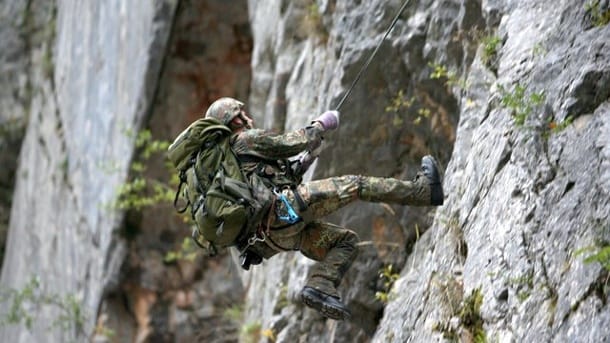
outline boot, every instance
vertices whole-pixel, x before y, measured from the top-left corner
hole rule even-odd
[[[438,165],[438,164],[432,156],[428,155],[422,158],[421,169],[420,173],[427,178],[431,193],[431,205],[435,206],[439,206],[443,205],[444,197]]]
[[[338,297],[329,295],[309,286],[305,286],[301,292],[301,299],[305,305],[316,310],[326,317],[335,320],[344,320],[350,318],[351,314],[348,308],[342,303]]]
[[[410,206],[439,206],[443,204],[443,192],[440,174],[438,165],[434,158],[430,155],[422,157],[421,168],[412,181],[404,181],[393,178],[365,177],[360,177],[359,182],[359,198],[364,201],[392,203]]]

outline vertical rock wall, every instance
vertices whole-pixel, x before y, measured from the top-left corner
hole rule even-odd
[[[51,15],[51,19],[43,20],[53,39],[46,39],[40,48],[30,50],[31,69],[22,70],[18,76],[28,78],[30,97],[23,100],[28,123],[21,151],[11,212],[8,240],[1,280],[2,289],[22,290],[37,283],[36,291],[40,298],[49,297],[54,300],[43,300],[26,309],[33,317],[30,329],[22,325],[8,325],[0,328],[0,337],[10,342],[85,341],[93,329],[98,307],[104,290],[117,282],[118,270],[126,249],[118,233],[121,215],[107,206],[113,201],[117,187],[124,181],[133,150],[133,138],[128,131],[137,131],[149,111],[154,94],[176,1],[162,1],[139,3],[117,1],[92,2],[70,1],[31,1],[22,6],[24,23],[37,22],[39,13]],[[2,314],[14,310],[3,302]]]
[[[385,32],[402,1],[295,0],[254,1],[226,4],[222,1],[182,2],[174,20],[178,1],[130,2],[29,1],[2,3],[0,119],[4,129],[17,122],[16,134],[0,135],[1,183],[15,189],[12,202],[1,200],[12,209],[0,287],[22,290],[38,282],[37,295],[54,295],[57,300],[34,304],[28,311],[36,315],[29,329],[23,323],[0,327],[0,337],[11,342],[52,341],[85,341],[93,332],[100,341],[109,327],[122,339],[173,341],[216,340],[343,342],[466,341],[574,341],[593,342],[609,340],[608,271],[596,263],[585,263],[579,249],[607,245],[609,234],[610,86],[609,25],[598,22],[600,9],[587,1],[533,1],[427,0],[411,2],[343,107],[341,129],[326,136],[327,146],[311,176],[315,178],[348,173],[408,178],[416,173],[421,155],[434,153],[445,167],[446,205],[435,211],[363,203],[351,205],[327,219],[357,231],[363,240],[360,256],[345,278],[340,292],[354,314],[351,322],[328,321],[300,304],[297,297],[311,262],[294,252],[275,257],[238,278],[229,258],[162,264],[163,254],[179,245],[185,229],[165,208],[126,217],[107,207],[124,181],[134,152],[133,135],[147,120],[156,137],[172,138],[217,97],[226,95],[245,99],[260,127],[286,131],[306,124],[321,111],[335,107]],[[239,301],[246,291],[246,314],[241,324],[220,313]],[[401,275],[390,290],[377,274],[391,264]],[[16,172],[16,161],[24,123],[28,123]],[[64,327],[53,327],[53,320],[68,314]],[[376,291],[389,296],[387,305],[375,299]],[[3,302],[0,313],[6,316],[13,308]],[[161,166],[150,175],[164,179]],[[126,240],[126,228],[138,233]]]
[[[598,263],[585,263],[578,251],[586,247],[601,247],[609,241],[610,189],[608,185],[610,94],[608,83],[610,75],[609,25],[593,25],[585,2],[563,1],[559,2],[532,1],[528,2],[482,2],[482,13],[487,22],[499,21],[492,33],[499,38],[495,56],[489,61],[483,44],[468,74],[467,87],[460,99],[460,120],[454,152],[446,174],[447,204],[437,212],[434,224],[417,245],[394,289],[397,299],[389,304],[374,340],[378,342],[429,341],[445,338],[478,340],[482,336],[503,342],[541,341],[600,342],[610,340],[608,271]]]
[[[326,135],[326,146],[311,177],[316,178],[345,174],[364,174],[408,179],[414,176],[419,167],[420,158],[427,153],[435,154],[444,165],[450,156],[457,117],[457,101],[450,88],[443,86],[443,80],[431,80],[429,63],[449,59],[443,49],[452,43],[451,39],[439,34],[431,40],[436,47],[426,52],[425,29],[411,30],[406,21],[415,11],[415,3],[406,10],[341,109],[342,114],[340,129]],[[341,98],[381,39],[399,8],[402,2],[302,1],[282,1],[266,3],[250,1],[254,46],[252,61],[253,79],[249,106],[259,123],[270,129],[288,130],[303,126],[324,110],[335,108]],[[292,340],[349,342],[370,340],[383,313],[383,304],[375,298],[375,292],[385,291],[379,272],[390,265],[400,271],[410,246],[429,224],[428,210],[377,204],[358,203],[350,206],[326,219],[357,231],[363,241],[360,256],[346,277],[341,292],[354,314],[350,322],[325,321],[319,314],[303,307],[299,302],[298,295],[312,262],[297,253],[286,253],[272,258],[244,276],[248,293],[248,314],[246,322],[259,323],[263,329],[269,329],[280,342]],[[470,15],[462,14],[454,24],[453,31],[468,30],[474,24]],[[460,51],[459,62],[473,60],[475,46],[466,44]],[[456,16],[460,9],[459,5],[451,11],[442,9],[438,15]],[[418,115],[426,108],[432,113],[429,117]],[[418,17],[414,25],[425,25],[423,18]]]
[[[351,323],[328,322],[298,305],[298,293],[311,262],[293,253],[273,258],[247,275],[249,319],[272,331],[278,341],[369,341],[388,342],[456,340],[543,341],[603,341],[608,339],[608,270],[595,263],[585,263],[577,251],[584,247],[602,246],[608,242],[609,193],[607,188],[609,67],[608,41],[610,25],[594,23],[606,7],[589,10],[592,4],[584,1],[412,1],[343,109],[341,129],[327,136],[328,145],[313,174],[315,178],[346,173],[357,173],[405,177],[415,172],[418,157],[432,151],[445,166],[446,205],[436,211],[432,228],[422,235],[411,251],[408,243],[416,215],[409,209],[353,205],[328,219],[355,229],[366,240],[371,239],[376,250],[363,245],[362,254],[345,281],[342,293],[355,315]],[[302,125],[320,112],[336,105],[403,2],[299,1],[264,3],[250,1],[254,39],[252,92],[250,106],[267,128],[291,129]],[[400,277],[389,294],[391,300],[385,308],[372,295],[383,288],[373,280],[380,267],[392,261],[378,249],[390,236],[408,256]],[[400,91],[414,103],[395,112],[387,110]],[[421,125],[414,125],[423,108],[434,114]]]
[[[8,228],[9,217],[13,194],[17,161],[27,122],[29,107],[36,90],[34,86],[45,80],[48,68],[48,62],[52,53],[52,43],[55,33],[54,28],[56,15],[54,4],[40,1],[21,1],[11,2],[7,1],[0,4],[0,61],[0,134],[0,202],[0,258],[4,256],[4,250]]]

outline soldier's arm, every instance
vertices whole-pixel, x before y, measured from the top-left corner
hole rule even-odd
[[[234,150],[238,154],[254,154],[273,159],[279,159],[288,158],[297,155],[302,152],[307,150],[309,151],[314,150],[322,143],[322,134],[325,130],[318,125],[313,125],[283,134],[274,134],[267,131],[256,129],[246,130],[238,134],[235,138],[233,145]]]

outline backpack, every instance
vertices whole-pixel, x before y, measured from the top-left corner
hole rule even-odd
[[[203,247],[211,244],[213,249],[235,245],[246,239],[248,234],[253,232],[269,209],[273,200],[273,194],[256,175],[248,179],[241,170],[239,161],[230,144],[232,130],[215,118],[201,118],[194,122],[178,136],[168,149],[168,157],[179,172],[180,182],[174,201],[175,208],[180,214],[190,207],[191,215],[197,226],[192,235],[196,243]],[[180,195],[184,198],[186,205],[181,208],[177,205]],[[188,185],[182,190],[184,184]]]

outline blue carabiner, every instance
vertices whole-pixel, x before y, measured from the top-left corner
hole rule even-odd
[[[289,224],[294,224],[301,220],[301,219],[292,206],[284,194],[274,190],[274,192],[276,195],[283,203],[285,205],[287,214],[285,215],[278,215],[278,218],[283,221]]]

